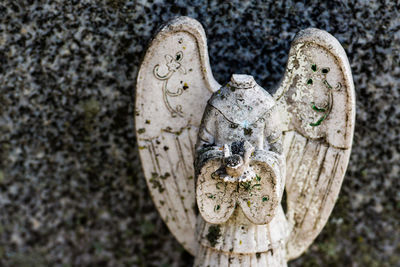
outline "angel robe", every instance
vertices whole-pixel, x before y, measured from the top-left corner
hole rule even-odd
[[[251,262],[252,266],[286,266],[284,245],[287,233],[286,217],[280,204],[285,182],[285,162],[282,150],[280,123],[279,114],[276,108],[274,99],[266,91],[256,84],[252,77],[249,85],[229,83],[212,95],[205,110],[199,132],[196,148],[196,172],[197,202],[201,216],[198,219],[197,234],[200,244],[198,252],[197,261],[194,266],[206,266],[218,262],[223,267],[225,262],[235,266],[245,266]],[[260,175],[256,177],[249,183],[226,183],[222,181],[217,181],[204,171],[212,160],[221,166],[222,151],[221,147],[225,144],[231,144],[238,141],[248,141],[255,149],[250,158],[250,166],[259,166],[258,171]],[[205,202],[210,203],[214,199],[218,199],[218,194],[221,195],[219,204],[215,204],[214,209],[205,207]],[[203,185],[216,182],[216,188]]]

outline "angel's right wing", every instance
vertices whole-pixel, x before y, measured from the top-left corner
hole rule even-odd
[[[195,237],[196,210],[194,184],[194,148],[202,116],[208,100],[213,92],[221,86],[214,80],[209,63],[205,32],[199,22],[187,17],[181,17],[172,21],[162,28],[150,44],[138,74],[136,92],[136,131],[143,170],[152,198],[162,218],[180,243],[194,256],[198,242]]]
[[[298,34],[292,44],[289,56],[286,72],[279,88],[274,96],[282,112],[284,124],[283,145],[286,158],[286,177],[287,211],[286,215],[290,226],[287,244],[287,260],[295,258],[304,252],[324,227],[336,201],[349,160],[355,121],[355,104],[354,87],[350,67],[344,50],[336,39],[327,32],[316,29],[306,29]]]

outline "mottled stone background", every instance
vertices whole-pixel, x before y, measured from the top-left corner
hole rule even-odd
[[[305,255],[290,264],[292,266],[400,266],[400,260],[400,88],[400,9],[398,1],[304,1],[297,3],[290,1],[172,1],[168,0],[132,1],[119,0],[97,1],[4,1],[0,2],[0,266],[188,266],[194,261],[174,239],[158,215],[151,201],[139,163],[134,131],[133,109],[135,81],[139,65],[147,44],[159,25],[178,15],[186,15],[196,18],[204,25],[208,37],[211,63],[216,79],[224,84],[232,73],[251,73],[264,88],[273,88],[283,73],[291,40],[299,30],[312,26],[329,31],[342,43],[349,57],[353,73],[357,97],[357,122],[351,161],[339,199],[327,226]]]

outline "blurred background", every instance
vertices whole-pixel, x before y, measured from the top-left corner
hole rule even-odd
[[[93,1],[4,1],[0,2],[0,266],[190,266],[194,260],[176,241],[160,218],[151,200],[139,162],[134,130],[135,78],[147,45],[161,24],[176,16],[185,15],[195,18],[203,24],[208,38],[211,66],[218,83],[226,83],[232,73],[252,74],[258,83],[268,90],[277,85],[284,72],[291,41],[297,32],[309,26],[327,30],[340,41],[348,55],[353,73],[357,99],[357,116],[352,156],[339,198],[327,225],[308,251],[288,266],[400,266],[400,11],[400,5],[398,1],[245,1],[183,1],[159,0],[139,1],[117,0]]]

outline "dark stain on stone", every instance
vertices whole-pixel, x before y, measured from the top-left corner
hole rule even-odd
[[[212,247],[215,247],[221,235],[221,230],[219,225],[211,225],[208,230],[208,234],[206,236],[207,239],[210,243]]]
[[[172,175],[168,172],[164,173],[166,174],[160,176],[160,178],[164,180],[171,176]]]
[[[317,69],[316,63],[315,65],[314,63],[311,67],[311,69],[315,72]]]
[[[252,135],[253,131],[251,128],[244,128],[244,135]]]

